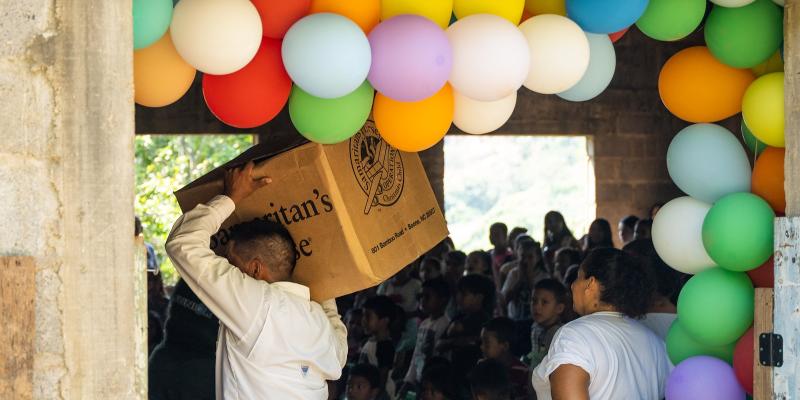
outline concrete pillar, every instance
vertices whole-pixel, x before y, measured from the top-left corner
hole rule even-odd
[[[145,271],[134,270],[133,211],[133,154],[132,21],[130,0],[102,1],[63,0],[6,0],[2,2],[3,19],[0,25],[0,123],[0,256],[29,256],[34,260],[35,312],[33,351],[33,371],[18,371],[32,376],[31,393],[16,393],[21,398],[48,399],[144,399],[146,394]]]

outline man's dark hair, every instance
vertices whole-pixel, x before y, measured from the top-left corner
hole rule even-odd
[[[498,317],[490,320],[482,326],[485,332],[493,334],[499,343],[507,343],[510,349],[513,346],[516,339],[516,325],[511,319],[504,317]]]
[[[558,304],[567,304],[568,298],[567,290],[563,284],[557,280],[553,279],[543,279],[537,283],[534,287],[534,292],[540,290],[544,290],[549,291],[554,294],[555,299]]]
[[[290,276],[293,272],[296,265],[297,255],[292,236],[283,225],[262,219],[254,219],[254,220],[236,225],[231,228],[230,239],[234,241],[234,247],[236,254],[246,260],[260,258],[268,267],[283,271],[287,271]]]
[[[639,218],[633,215],[630,215],[625,217],[619,222],[621,223],[626,227],[630,228],[631,230],[635,229],[635,226],[639,219]]]
[[[640,259],[621,250],[610,248],[600,248],[592,251],[583,262],[580,267],[586,278],[594,277],[602,286],[600,301],[613,306],[620,312],[632,318],[639,318],[645,315],[649,307],[656,288],[655,283],[651,275],[643,265]]]
[[[494,283],[489,278],[482,275],[475,274],[471,275],[467,275],[459,279],[457,286],[457,290],[461,293],[479,294],[483,295],[483,308],[489,310],[494,308],[495,294],[495,290]]]
[[[365,302],[362,308],[366,311],[368,310],[374,312],[379,319],[387,318],[390,323],[397,317],[397,311],[395,303],[387,296],[376,296],[369,299]]]
[[[474,398],[480,397],[489,400],[511,400],[511,395],[510,389],[511,385],[507,370],[508,370],[503,364],[498,361],[490,359],[485,359],[477,364],[469,375],[469,379],[470,388]]]
[[[424,282],[422,285],[422,289],[430,289],[434,293],[442,300],[446,302],[450,299],[450,290],[449,286],[446,281],[442,277],[438,277]]]
[[[349,377],[361,377],[365,379],[370,385],[371,389],[380,388],[380,373],[379,369],[375,366],[367,363],[364,363],[355,365],[349,369]]]
[[[456,251],[451,251],[446,255],[445,260],[445,264],[449,265],[454,264],[463,267],[466,265],[467,255],[462,251],[454,250]]]
[[[669,267],[660,257],[657,253],[651,239],[637,239],[623,247],[623,251],[640,258],[644,268],[648,270],[651,276],[655,280],[657,293],[675,303],[677,302],[677,296],[690,275],[682,273]]]
[[[506,224],[501,222],[494,222],[490,227],[490,231],[497,230],[495,229],[500,229],[503,235],[507,238],[508,234],[508,228]]]

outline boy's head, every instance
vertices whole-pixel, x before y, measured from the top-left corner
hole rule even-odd
[[[554,272],[558,278],[563,279],[569,267],[573,265],[580,264],[581,260],[581,253],[576,249],[568,247],[559,249],[555,254],[554,263]]]
[[[505,224],[500,222],[496,222],[490,226],[490,243],[497,248],[502,248],[508,246],[508,229]]]
[[[515,331],[515,324],[511,319],[503,317],[499,317],[491,320],[484,324],[481,334],[481,348],[484,358],[491,359],[500,359],[509,355],[514,341]]]
[[[358,336],[363,334],[363,329],[362,322],[364,313],[362,308],[353,308],[347,312],[345,319],[345,323],[349,334]]]
[[[464,271],[466,264],[467,256],[464,252],[460,251],[451,251],[446,255],[444,264],[445,268],[444,272],[446,277],[451,278],[459,278],[464,275]]]
[[[423,369],[420,388],[421,388],[419,399],[424,400],[448,400],[456,398],[457,390],[452,374],[452,369],[448,363],[444,362],[432,362]]]
[[[560,321],[562,315],[566,309],[568,298],[567,300],[568,293],[564,285],[554,279],[544,279],[535,285],[531,303],[531,314],[534,321],[543,326],[548,327],[553,325]]]
[[[377,367],[369,364],[359,364],[352,367],[349,371],[349,376],[347,382],[347,400],[374,400],[380,392],[380,373]]]
[[[473,400],[511,400],[511,395],[510,388],[511,386],[506,366],[495,360],[487,359],[478,363],[469,375],[469,382]]]
[[[457,288],[457,295],[456,299],[460,310],[469,313],[479,312],[484,309],[488,310],[494,301],[494,284],[487,277],[480,275],[468,275],[463,277],[458,281]]]
[[[443,278],[439,277],[424,282],[422,286],[422,296],[420,304],[423,312],[428,315],[437,317],[442,315],[446,308],[450,298],[450,290],[448,284]]]
[[[531,267],[539,265],[542,261],[542,252],[541,245],[537,242],[532,240],[526,241],[528,240],[519,242],[518,250],[519,250],[518,254],[520,265],[529,266]]]
[[[296,264],[297,254],[292,236],[285,227],[277,223],[258,218],[232,227],[226,253],[230,262],[248,276],[271,283],[290,280]]]
[[[472,251],[468,256],[466,262],[466,274],[471,274],[484,275],[488,276],[491,275],[491,257],[488,252],[482,251]]]
[[[363,309],[362,326],[366,334],[370,335],[374,335],[382,333],[388,333],[391,324],[396,314],[396,306],[392,300],[386,296],[377,296],[367,300],[364,304]]]
[[[442,271],[441,264],[440,260],[432,257],[425,257],[422,261],[419,272],[420,278],[423,282],[432,279],[442,276]]]

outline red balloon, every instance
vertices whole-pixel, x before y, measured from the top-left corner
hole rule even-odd
[[[768,259],[764,264],[757,268],[746,272],[753,283],[754,287],[767,288],[774,288],[774,256]]]
[[[611,39],[612,43],[614,43],[621,39],[626,33],[629,29],[629,27],[627,27],[617,32],[609,34],[609,38]]]
[[[736,377],[739,382],[748,394],[753,394],[754,378],[753,366],[754,362],[754,331],[752,326],[738,341],[734,351],[734,355],[733,366]]]
[[[295,22],[308,14],[311,6],[311,0],[251,0],[259,13],[262,23],[263,36],[278,39],[283,38],[287,31]]]
[[[215,75],[205,74],[202,83],[203,93],[207,106],[218,119],[231,126],[238,128],[253,128],[264,124],[274,118],[281,110],[287,102],[291,89],[291,81],[283,65],[281,54],[281,40],[263,37],[260,47],[254,58],[250,63],[240,70],[227,75]]]

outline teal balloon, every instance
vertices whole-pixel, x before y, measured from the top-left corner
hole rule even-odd
[[[737,138],[727,129],[715,124],[702,123],[688,126],[679,132],[671,142],[667,152],[667,165],[670,177],[680,189],[692,197],[707,203],[713,203],[722,197],[732,193],[751,191],[751,167],[746,153]]]
[[[736,68],[751,68],[768,59],[779,47],[783,39],[783,9],[775,4],[770,0],[757,0],[752,3],[743,7],[729,8],[715,5],[707,19],[704,30],[706,44],[713,55],[723,63]]]
[[[745,123],[744,119],[742,119],[741,126],[741,130],[745,144],[750,151],[749,154],[753,154],[757,157],[766,149],[767,145],[756,138],[752,132],[749,128]]]
[[[705,14],[706,0],[650,0],[646,10],[636,23],[641,32],[654,39],[664,41],[673,41],[682,39],[692,33],[700,24]]]
[[[134,44],[134,50],[145,48],[159,40],[167,31],[172,20],[173,4],[172,0],[133,0],[133,22]]]
[[[767,202],[757,195],[750,193],[736,193],[724,197],[714,204],[707,215],[703,223],[702,234],[704,246],[708,254],[720,267],[733,271],[748,271],[758,267],[768,260],[774,251],[774,225],[775,213]]]
[[[681,326],[690,337],[699,344],[706,346],[723,346],[735,343],[750,327],[754,318],[754,287],[746,274],[739,272],[734,272],[719,268],[712,268],[696,275],[689,280],[681,291],[678,301],[678,316]]]
[[[291,120],[297,130],[305,137],[314,142],[324,144],[335,144],[348,139],[362,128],[369,116],[374,98],[374,88],[366,81],[351,93],[340,98],[328,99],[313,96],[306,92],[298,86],[294,84],[289,100],[289,111]]]
[[[608,86],[613,78],[616,66],[616,57],[614,47],[608,35],[604,34],[600,34],[586,33],[590,47],[590,61],[587,70],[581,80],[571,88],[557,95],[562,98],[567,100],[576,102],[589,100],[601,94]]]
[[[730,364],[733,364],[733,358],[736,341],[728,344],[717,346],[703,344],[694,339],[682,326],[679,320],[675,320],[670,328],[665,341],[669,358],[673,365],[677,365],[684,360],[688,358],[700,355],[712,356],[720,359]]]

